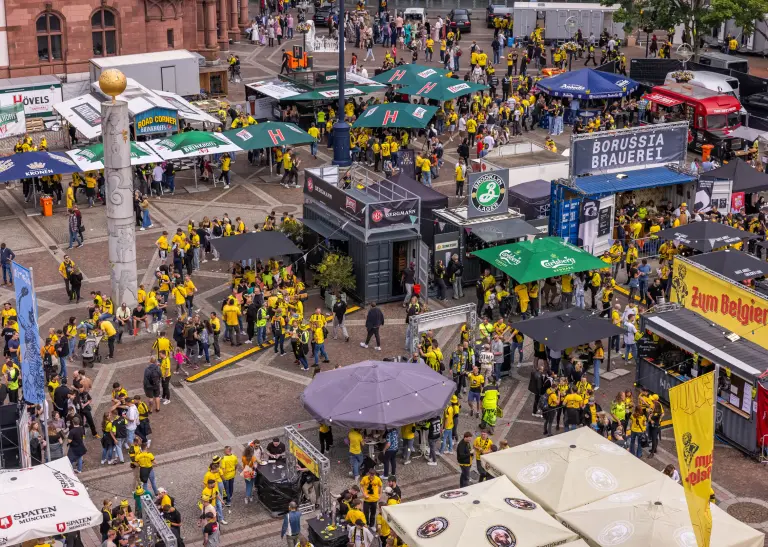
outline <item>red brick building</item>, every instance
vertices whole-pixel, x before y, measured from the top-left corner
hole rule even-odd
[[[87,72],[89,59],[96,57],[145,53],[174,49],[186,49],[199,52],[211,60],[221,51],[228,49],[229,39],[238,40],[242,30],[248,23],[248,0],[0,0],[0,78],[54,74],[61,75]]]

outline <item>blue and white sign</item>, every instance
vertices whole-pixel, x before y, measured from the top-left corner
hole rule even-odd
[[[58,174],[66,174],[75,172],[80,170],[73,160],[61,153],[36,151],[20,153],[5,157],[0,159],[0,182]]]
[[[141,113],[136,114],[134,118],[136,135],[141,135],[176,132],[178,129],[178,120],[177,111],[169,109],[156,107]]]
[[[12,267],[20,340],[23,393],[24,400],[34,404],[42,404],[45,399],[45,376],[40,348],[40,342],[38,324],[38,309],[31,271],[14,261]]]

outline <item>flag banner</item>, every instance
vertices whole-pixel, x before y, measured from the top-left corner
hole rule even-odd
[[[715,373],[711,372],[669,389],[669,394],[675,440],[678,456],[680,472],[684,488],[687,505],[698,547],[709,547],[712,528],[712,519],[710,503],[714,441],[714,389]]]
[[[15,292],[17,313],[21,346],[21,366],[24,401],[36,404],[42,404],[45,399],[45,376],[40,348],[37,301],[32,281],[32,271],[12,261],[12,269]]]
[[[26,121],[23,104],[18,103],[13,105],[5,106],[0,107],[0,138],[22,135],[26,133]]]

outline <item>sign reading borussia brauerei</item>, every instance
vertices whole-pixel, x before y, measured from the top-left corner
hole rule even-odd
[[[667,123],[591,134],[573,135],[571,142],[571,176],[580,176],[586,174],[600,174],[618,172],[685,162],[687,150],[688,126],[686,122]]]

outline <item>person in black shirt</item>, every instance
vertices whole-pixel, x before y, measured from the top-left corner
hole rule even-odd
[[[74,417],[72,420],[72,427],[70,430],[68,437],[69,444],[68,451],[68,457],[73,466],[75,473],[81,473],[83,465],[83,456],[87,453],[87,449],[83,440],[84,436],[83,428],[80,425],[80,421],[79,417]]]
[[[270,458],[276,460],[285,460],[285,445],[281,442],[279,438],[275,437],[272,442],[267,445],[267,452]]]
[[[172,533],[176,537],[178,546],[183,547],[183,542],[180,533],[182,518],[180,512],[175,508],[167,504],[161,507],[164,519],[168,524]]]
[[[664,290],[662,286],[659,278],[657,277],[654,282],[647,290],[647,297],[650,301],[650,305],[656,305],[660,297],[664,296]]]
[[[9,357],[10,353],[8,350],[8,343],[12,338],[16,330],[9,325],[6,325],[2,330],[2,335],[5,341],[4,355]]]
[[[79,392],[76,396],[77,407],[78,409],[83,423],[88,425],[94,438],[99,438],[99,437],[92,414],[92,398],[88,392],[81,388],[77,388]]]
[[[69,398],[72,392],[67,385],[67,379],[62,377],[61,383],[55,390],[53,394],[53,401],[55,410],[59,412],[61,416],[65,416],[67,414]]]

